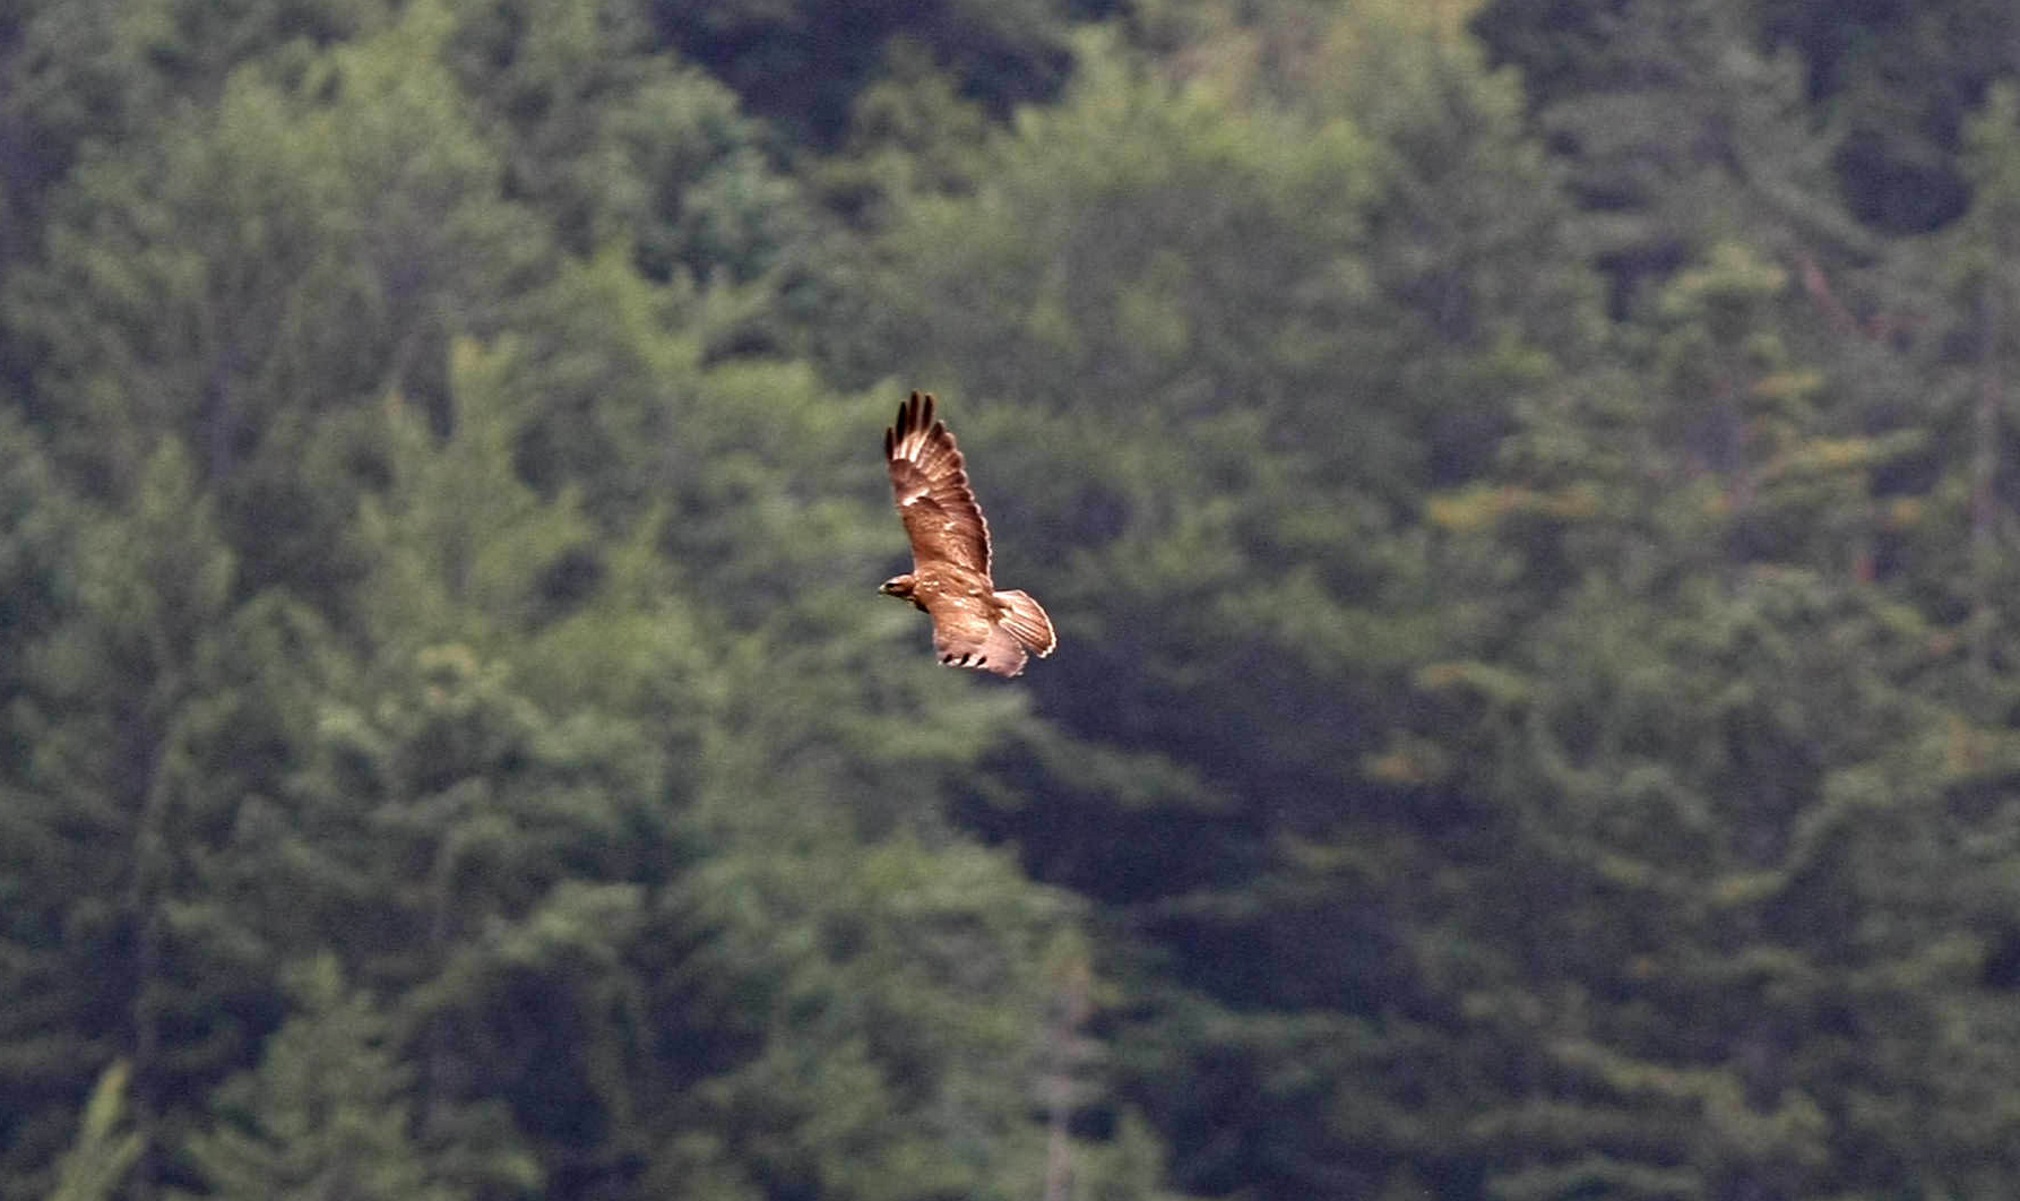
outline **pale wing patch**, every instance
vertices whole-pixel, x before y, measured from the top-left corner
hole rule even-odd
[[[1003,627],[1009,631],[1022,646],[1039,657],[1047,657],[1057,646],[1056,634],[1045,610],[1027,593],[1021,590],[1007,590],[995,593],[995,600],[1005,607],[999,619]]]

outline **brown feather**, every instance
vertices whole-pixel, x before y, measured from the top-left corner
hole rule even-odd
[[[1005,607],[999,619],[1002,626],[1011,632],[1026,649],[1041,658],[1048,656],[1056,648],[1057,640],[1048,615],[1035,599],[1021,589],[995,592],[995,599]]]
[[[896,502],[913,550],[915,569],[928,563],[951,562],[985,575],[989,573],[991,550],[987,523],[972,492],[960,450],[943,422],[935,420],[933,396],[916,392],[899,408],[897,424],[886,431],[886,459]]]

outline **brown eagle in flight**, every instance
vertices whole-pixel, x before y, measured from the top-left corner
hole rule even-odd
[[[1030,653],[1044,658],[1056,647],[1056,636],[1045,610],[1022,590],[996,590],[990,575],[991,544],[987,524],[970,487],[962,455],[944,422],[935,419],[935,397],[915,391],[899,408],[895,425],[885,431],[885,454],[896,503],[912,548],[914,570],[883,582],[879,592],[909,601],[932,618],[935,650],[942,664],[986,670],[1009,678],[1021,674]]]

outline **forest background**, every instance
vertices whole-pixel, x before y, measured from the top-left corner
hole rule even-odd
[[[2020,1196],[2020,438],[2020,8],[2000,0],[231,0],[12,0],[0,5],[0,1194],[10,1198],[845,1201],[988,1199],[1987,1199]],[[1010,685],[935,665],[921,616],[874,593],[905,556],[876,448],[911,387],[941,393],[999,537],[998,578],[1041,596],[1061,627],[1060,652]]]

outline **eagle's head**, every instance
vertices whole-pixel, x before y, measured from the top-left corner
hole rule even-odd
[[[881,594],[907,600],[913,600],[916,581],[915,576],[909,572],[891,578],[883,582],[878,589]]]

